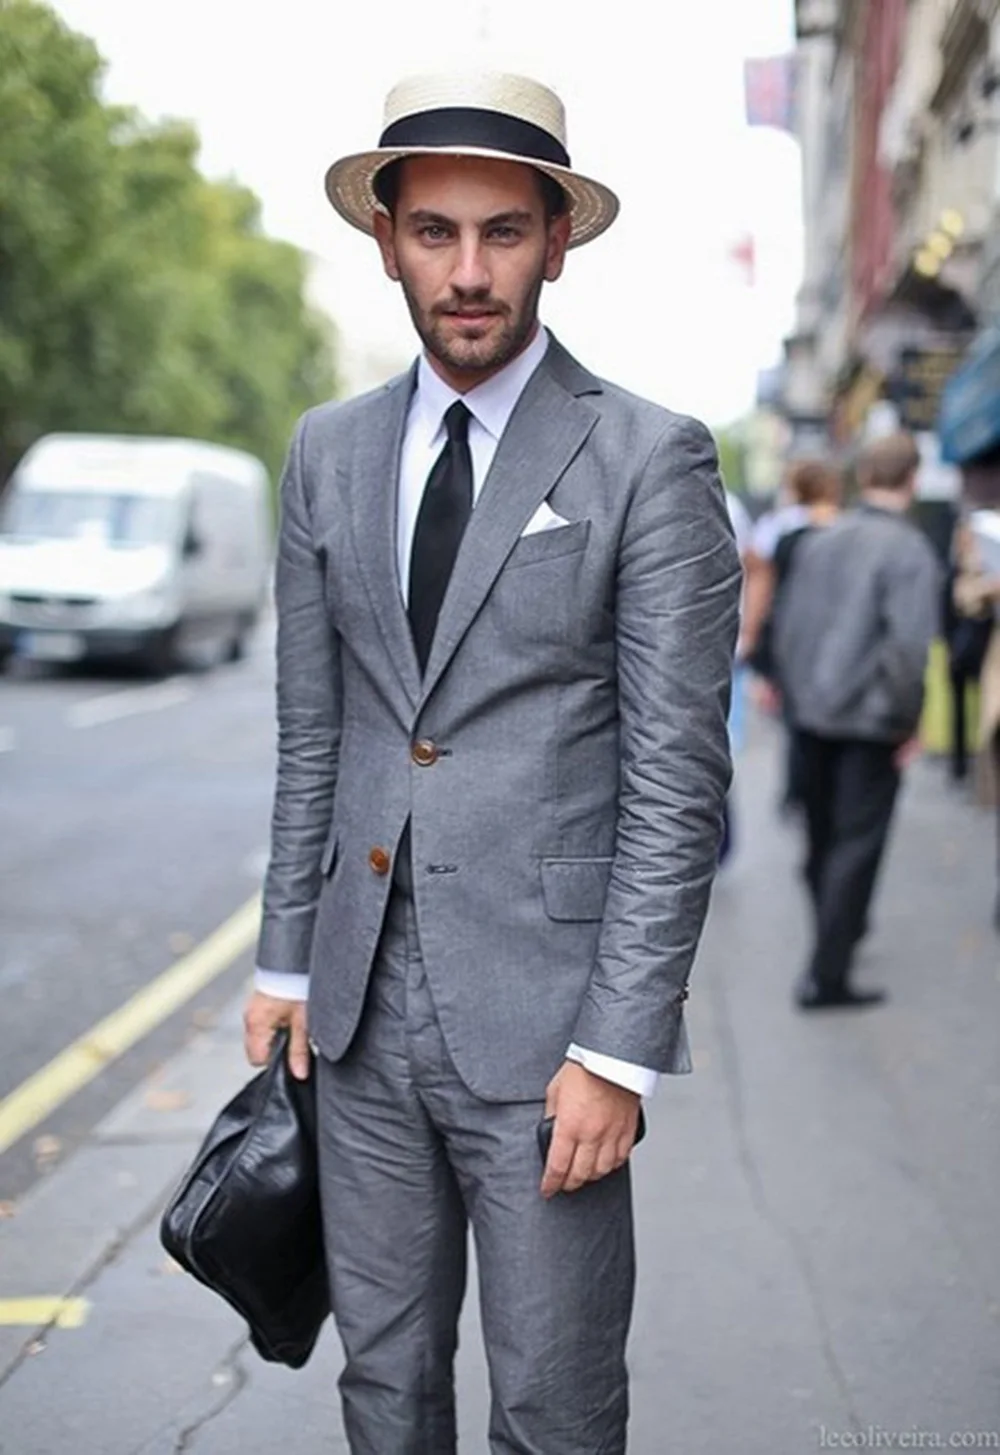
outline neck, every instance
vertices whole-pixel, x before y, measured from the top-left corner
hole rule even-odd
[[[912,500],[912,493],[907,490],[890,490],[875,488],[870,488],[863,492],[862,499],[865,504],[881,510],[902,514],[908,510]]]
[[[495,365],[476,368],[463,369],[450,366],[425,349],[425,356],[431,368],[441,379],[459,394],[465,394],[490,379],[507,367],[525,352],[535,339],[541,325],[536,317],[530,332],[521,345],[515,352]]]

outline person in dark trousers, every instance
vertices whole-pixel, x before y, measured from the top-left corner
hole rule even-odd
[[[868,910],[887,839],[903,766],[913,750],[922,707],[927,655],[939,622],[941,570],[928,540],[904,517],[913,497],[919,457],[911,436],[898,432],[867,445],[857,465],[861,504],[828,528],[801,541],[776,628],[776,655],[796,737],[808,842],[805,877],[814,910],[815,938],[808,965],[795,990],[801,1009],[872,1006],[885,998],[882,991],[856,989],[850,982],[853,952],[866,930]]]

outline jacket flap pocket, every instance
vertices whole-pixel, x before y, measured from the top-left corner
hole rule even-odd
[[[585,858],[545,859],[541,863],[542,890],[546,912],[551,919],[559,921],[596,921],[603,917],[605,901],[612,862],[610,857]]]
[[[588,543],[590,528],[589,518],[555,528],[522,535],[515,544],[505,563],[505,569],[554,560],[582,551]]]
[[[337,832],[331,828],[320,862],[321,875],[324,879],[328,877],[333,869],[337,854],[338,842]]]

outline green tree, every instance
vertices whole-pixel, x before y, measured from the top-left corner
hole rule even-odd
[[[713,429],[713,432],[719,456],[720,472],[727,489],[741,494],[745,489],[745,455],[743,442],[736,427],[731,426]]]
[[[297,414],[335,391],[333,331],[304,301],[305,261],[298,249],[263,235],[258,201],[250,191],[233,183],[209,182],[198,173],[198,133],[186,123],[148,124],[132,110],[105,105],[98,94],[103,62],[90,41],[68,30],[47,7],[32,0],[0,0],[0,481],[31,441],[50,429],[185,434],[248,448],[277,470]]]

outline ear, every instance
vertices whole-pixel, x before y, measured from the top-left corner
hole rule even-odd
[[[571,228],[571,219],[568,212],[553,218],[548,227],[544,279],[548,282],[555,282],[562,274]]]
[[[383,210],[376,210],[373,216],[374,233],[382,258],[384,270],[389,278],[394,281],[400,280],[394,240],[394,223],[392,218]]]

